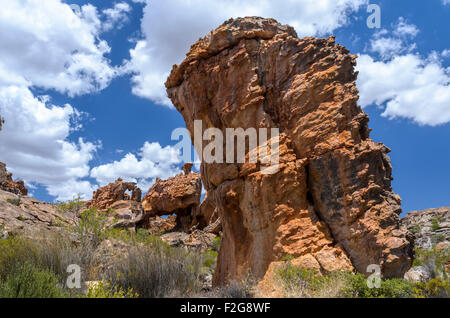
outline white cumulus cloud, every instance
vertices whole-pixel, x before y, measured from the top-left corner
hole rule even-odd
[[[359,56],[357,68],[359,72],[358,85],[361,97],[360,102],[363,107],[375,104],[381,107],[386,107],[383,116],[391,118],[401,117],[410,119],[419,124],[434,126],[450,122],[450,68],[445,68],[434,58],[427,59],[415,54],[408,54],[395,57],[388,61],[377,61],[368,55]]]
[[[107,87],[117,72],[103,56],[111,50],[107,43],[99,38],[101,26],[96,7],[89,5],[81,6],[81,12],[77,14],[67,5],[58,0],[48,0],[44,1],[32,0],[11,0],[3,3],[0,12],[0,83],[4,82],[11,83],[10,78],[14,78],[14,83],[26,84],[30,86],[38,86],[45,89],[53,89],[61,93],[66,93],[71,96],[94,92]]]
[[[79,192],[88,198],[95,187],[86,180],[90,170],[89,164],[99,146],[98,142],[89,142],[82,139],[74,141],[70,139],[70,134],[81,127],[78,121],[81,114],[71,105],[54,105],[48,96],[36,96],[33,92],[34,88],[57,92],[71,96],[86,94],[104,89],[118,73],[105,56],[111,49],[106,41],[100,38],[104,29],[101,15],[95,6],[88,4],[76,10],[60,0],[10,0],[2,2],[0,13],[0,114],[6,121],[0,136],[0,161],[5,162],[16,178],[23,178],[28,185],[42,184],[50,194],[61,200],[70,199]],[[116,16],[108,11],[110,17],[113,21]],[[112,9],[122,9],[116,6]]]
[[[89,197],[93,188],[80,179],[89,176],[89,164],[98,145],[80,139],[75,142],[68,141],[74,119],[80,115],[72,106],[66,105],[62,107],[51,104],[47,98],[36,98],[27,87],[8,86],[10,87],[0,87],[0,112],[6,121],[0,134],[0,161],[5,162],[15,177],[23,178],[29,183],[38,183],[44,185],[51,195],[55,196],[60,200],[72,199],[78,192]],[[67,190],[68,184],[75,185],[71,191]]]
[[[146,142],[137,155],[130,153],[127,154],[119,161],[95,167],[91,170],[91,177],[96,179],[98,183],[102,186],[114,181],[119,177],[130,182],[137,182],[139,187],[146,192],[154,182],[156,178],[166,179],[180,173],[179,165],[182,161],[180,151],[174,147],[168,146],[163,148],[159,143],[152,143]]]
[[[106,31],[113,29],[115,27],[118,29],[122,28],[123,24],[128,21],[128,13],[131,12],[132,8],[128,3],[125,2],[115,3],[114,7],[103,10],[103,14],[106,16],[106,20],[103,25],[103,29]]]
[[[379,54],[382,59],[389,59],[396,55],[403,53],[413,52],[412,51],[417,48],[415,43],[407,43],[412,39],[416,37],[420,30],[414,24],[408,24],[404,18],[400,17],[397,24],[394,24],[392,33],[385,29],[383,29],[375,33],[373,38],[370,41],[370,51]]]
[[[231,17],[255,16],[272,17],[284,24],[289,24],[295,27],[299,36],[314,35],[324,35],[347,23],[350,13],[357,11],[363,4],[367,4],[368,0],[321,0],[286,0],[281,5],[278,1],[266,0],[198,0],[183,1],[173,0],[148,1],[144,9],[144,14],[141,24],[143,39],[137,42],[135,48],[131,50],[131,59],[127,66],[128,71],[133,72],[133,92],[137,95],[167,106],[172,106],[165,93],[164,83],[173,65],[181,62],[192,44]],[[144,2],[141,0],[134,2]]]
[[[440,56],[445,56],[445,51],[440,54],[433,52],[426,57],[414,52],[418,46],[411,40],[420,32],[414,24],[408,24],[404,18],[399,18],[398,23],[393,26],[392,32],[385,30],[377,32],[371,42],[371,51],[377,53],[379,58],[363,53],[358,59],[357,69],[359,73],[357,84],[360,91],[360,104],[364,107],[375,105],[385,110],[382,115],[391,119],[398,118],[407,118],[420,125],[436,126],[450,122],[450,68],[443,67]]]

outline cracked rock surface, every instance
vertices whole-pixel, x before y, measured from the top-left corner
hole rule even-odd
[[[209,197],[213,198],[223,230],[223,240],[214,279],[216,285],[245,277],[250,272],[257,278],[264,278],[270,267],[288,254],[293,256],[296,265],[315,268],[325,273],[338,269],[355,269],[365,274],[369,264],[380,264],[384,277],[401,277],[410,268],[412,247],[407,231],[400,229],[401,198],[391,191],[392,169],[388,155],[390,150],[382,144],[376,143],[369,138],[368,117],[357,104],[359,97],[355,82],[358,74],[354,71],[356,59],[347,49],[335,43],[334,38],[320,39],[310,37],[299,39],[292,27],[280,25],[276,20],[252,17],[229,20],[193,45],[182,63],[174,68],[166,83],[168,94],[178,111],[183,115],[188,129],[194,137],[194,120],[203,120],[203,129],[218,128],[225,134],[227,128],[280,128],[279,171],[274,174],[263,174],[260,168],[265,164],[236,164],[202,163],[201,175]],[[204,148],[210,142],[203,141]],[[246,149],[247,155],[254,149]]]

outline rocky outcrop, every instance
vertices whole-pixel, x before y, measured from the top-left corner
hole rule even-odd
[[[354,70],[356,57],[343,47],[335,43],[335,39],[298,38],[293,28],[281,25],[272,19],[252,18],[242,18],[228,21],[192,46],[185,60],[173,69],[166,83],[168,95],[184,118],[193,140],[195,136],[195,120],[202,120],[202,132],[209,128],[218,128],[225,137],[227,128],[279,128],[279,164],[273,174],[261,171],[267,164],[263,157],[255,164],[249,162],[242,164],[202,163],[201,172],[205,187],[214,202],[223,227],[223,241],[215,274],[215,284],[245,277],[250,272],[257,278],[264,277],[270,266],[289,253],[299,263],[325,272],[337,269],[356,269],[365,274],[369,264],[380,264],[384,277],[402,277],[411,265],[411,246],[406,233],[398,228],[402,200],[391,189],[392,170],[388,156],[388,148],[369,139],[368,117],[357,104],[358,94],[355,82],[357,75]],[[272,135],[260,149],[277,141]],[[199,144],[194,140],[197,150],[208,145],[210,140]],[[247,159],[255,150],[246,148]]]
[[[177,229],[185,232],[189,231],[193,224],[193,217],[200,204],[202,188],[202,183],[200,175],[196,173],[190,173],[190,169],[188,169],[189,174],[180,174],[167,180],[162,180],[158,178],[153,186],[145,196],[142,203],[145,214],[143,223],[147,223],[146,219],[158,216],[163,216],[176,215]]]
[[[28,190],[25,186],[23,181],[19,181],[15,182],[12,177],[12,174],[7,172],[6,166],[4,163],[0,162],[0,190],[1,190],[13,193],[18,195],[27,196],[28,192]]]
[[[150,217],[145,217],[138,225],[139,228],[143,228],[149,231],[150,234],[154,235],[158,235],[160,234],[175,231],[177,223],[176,218],[177,218],[174,214],[173,216],[163,217],[158,216]]]
[[[91,208],[96,208],[100,210],[107,210],[112,208],[114,204],[120,201],[128,201],[141,202],[142,195],[142,191],[136,186],[136,183],[129,182],[125,182],[119,178],[118,180],[104,187],[100,188],[94,192],[92,200],[89,204]]]
[[[44,231],[59,231],[67,227],[75,224],[75,215],[58,210],[55,205],[44,203],[30,197],[22,197],[13,193],[0,190],[0,232],[0,236],[5,237],[10,234],[14,235],[19,233],[36,238],[41,236]]]
[[[194,231],[190,234],[183,232],[172,232],[161,235],[161,240],[162,240],[172,247],[184,247],[189,249],[193,251],[204,252],[211,250],[214,240],[217,236],[211,233],[206,233],[202,231]]]
[[[199,208],[195,212],[193,216],[194,221],[193,222],[197,228],[209,233],[219,234],[222,230],[220,217],[219,217],[217,208],[213,197],[213,193],[208,194],[205,196]]]
[[[421,211],[411,212],[401,219],[402,230],[408,230],[414,237],[414,243],[415,247],[422,249],[430,250],[439,243],[450,244],[450,207],[445,208],[431,209]]]

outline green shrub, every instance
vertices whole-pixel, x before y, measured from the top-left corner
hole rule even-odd
[[[100,216],[98,211],[95,209],[90,209],[82,212],[79,217],[77,224],[74,228],[74,232],[78,235],[83,245],[86,244],[97,246],[104,238],[104,229],[107,223],[107,218]]]
[[[4,240],[0,240],[0,281],[5,280],[7,276],[22,264],[27,262],[34,263],[37,261],[37,253],[30,240],[22,239],[14,237],[10,237]]]
[[[204,253],[203,254],[204,259],[203,264],[206,267],[210,269],[212,269],[214,268],[217,261],[218,254],[215,250],[211,250]]]
[[[367,284],[367,278],[362,274],[343,271],[336,271],[323,276],[316,270],[297,267],[292,265],[290,260],[285,263],[276,270],[276,274],[280,281],[283,290],[286,297],[304,298],[305,297],[328,297],[337,298],[341,297],[350,298],[405,298],[414,297],[418,294],[415,289],[416,285],[401,279],[392,279],[382,280],[380,288],[369,288]]]
[[[287,256],[282,259],[287,259],[286,263],[282,265],[276,269],[276,275],[279,280],[284,291],[286,297],[300,298],[309,297],[314,297],[314,295],[319,288],[321,281],[321,277],[317,271],[313,269],[309,269],[297,267],[292,265],[291,261],[291,257]]]
[[[34,265],[29,263],[24,263],[9,274],[1,285],[0,288],[0,298],[60,298],[68,296],[58,285],[60,280],[54,273],[48,270],[43,270],[38,268]]]
[[[159,238],[157,236],[151,235],[149,231],[144,229],[138,229],[136,233],[126,230],[127,229],[109,228],[111,229],[106,229],[103,233],[105,239],[114,239],[122,241],[122,242],[134,245],[137,244],[141,244],[157,248],[170,249],[170,245],[163,241]]]
[[[89,287],[89,289],[86,295],[80,296],[80,298],[102,298],[106,299],[125,298],[138,298],[138,294],[134,293],[132,289],[125,290],[118,286],[117,285],[113,287],[111,283],[102,281]]]
[[[447,279],[447,274],[445,268],[446,264],[450,261],[450,249],[446,248],[441,250],[437,250],[435,246],[434,248],[430,250],[416,249],[415,254],[415,258],[412,266],[422,266],[426,268],[431,275],[431,278],[435,278],[441,276]]]
[[[293,256],[289,254],[286,255],[281,258],[281,261],[286,262],[292,262],[290,261],[294,260],[294,256]]]
[[[432,279],[425,284],[421,284],[418,286],[422,287],[423,293],[425,297],[432,298],[448,298],[450,294],[450,283],[448,279],[443,279],[439,277],[437,278]]]
[[[401,279],[392,279],[382,280],[380,288],[369,288],[367,285],[367,278],[363,275],[358,273],[347,277],[349,278],[343,290],[344,297],[357,298],[410,298],[416,296],[415,284],[410,282],[405,281]]]
[[[420,233],[422,228],[420,224],[413,224],[411,230],[410,228],[411,233],[416,234]]]
[[[85,203],[82,200],[81,195],[79,195],[73,199],[66,202],[59,201],[57,204],[57,210],[62,213],[69,213],[76,214],[80,212],[83,208]]]
[[[19,197],[20,198],[16,198],[12,199],[10,198],[6,200],[9,203],[15,206],[20,206],[21,202],[21,198]]]
[[[436,217],[432,219],[432,225],[431,227],[432,231],[436,231],[439,230],[440,226],[440,218]]]
[[[0,240],[0,280],[5,280],[7,276],[22,264],[27,263],[32,264],[38,268],[51,271],[57,276],[61,278],[61,284],[65,284],[64,278],[68,275],[66,271],[68,266],[72,264],[77,264],[83,268],[83,272],[82,279],[91,279],[90,271],[93,261],[93,257],[91,253],[91,249],[86,249],[81,246],[78,246],[62,235],[54,234],[41,233],[39,239],[31,240],[26,238],[14,237],[10,237],[4,240]]]
[[[221,238],[219,237],[217,237],[213,240],[212,245],[212,250],[218,252],[220,251],[221,243]]]

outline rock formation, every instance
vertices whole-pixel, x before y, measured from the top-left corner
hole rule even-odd
[[[2,190],[13,193],[18,195],[27,196],[28,192],[28,190],[25,186],[23,181],[19,181],[15,182],[12,178],[12,174],[7,172],[6,166],[4,163],[0,162],[0,190]]]
[[[119,178],[118,180],[104,187],[100,188],[94,192],[92,201],[89,203],[90,207],[99,209],[100,210],[107,210],[113,208],[114,204],[120,201],[128,201],[141,202],[142,195],[142,191],[136,186],[136,183],[129,182],[125,182]],[[131,195],[127,193],[127,191],[131,192]]]
[[[151,218],[157,216],[162,216],[177,215],[177,230],[189,231],[193,224],[193,217],[200,204],[202,188],[202,183],[200,175],[196,173],[191,173],[190,170],[185,168],[185,173],[190,172],[187,174],[180,174],[167,180],[162,180],[158,178],[155,183],[143,199],[142,205],[145,212],[144,223],[146,218]]]
[[[212,191],[210,194],[205,196],[200,206],[195,212],[193,216],[194,221],[193,222],[196,226],[198,228],[210,233],[219,234],[221,231],[221,223],[217,208],[213,196]]]
[[[411,212],[401,219],[401,226],[403,230],[407,230],[413,234],[415,247],[429,250],[441,242],[450,246],[450,207],[446,208],[430,209],[422,211]]]
[[[60,231],[69,226],[74,225],[74,215],[63,211],[59,211],[55,205],[44,203],[30,197],[23,197],[10,192],[0,190],[0,237],[3,230],[5,235],[22,233],[33,238],[37,238],[41,236],[43,231]]]
[[[356,57],[343,47],[336,44],[334,38],[318,39],[311,37],[299,39],[292,27],[279,25],[274,19],[241,18],[228,21],[192,46],[185,60],[173,69],[166,83],[168,95],[185,120],[188,130],[195,136],[194,121],[201,119],[204,131],[209,128],[218,128],[225,136],[227,128],[279,128],[279,170],[273,174],[262,173],[265,162],[238,164],[202,163],[201,174],[209,196],[213,197],[223,228],[223,241],[215,274],[215,285],[243,277],[250,272],[257,278],[263,278],[271,265],[287,254],[292,255],[300,266],[314,267],[326,272],[338,269],[356,269],[365,274],[369,264],[379,264],[384,277],[402,277],[411,265],[411,246],[405,231],[400,230],[398,216],[401,211],[401,198],[393,193],[391,188],[392,170],[388,156],[388,148],[369,139],[368,117],[357,104],[358,94],[355,82],[357,75],[354,70]],[[155,193],[168,193],[159,181]],[[161,205],[171,200],[160,200],[157,194],[156,199]],[[247,157],[254,150],[246,148]],[[204,148],[210,141],[203,141]],[[159,206],[156,211],[167,209]]]
[[[445,208],[431,209],[421,211],[411,212],[401,219],[401,228],[410,232],[414,239],[414,246],[419,249],[431,251],[434,250],[442,255],[446,254],[438,251],[446,251],[449,256],[450,248],[450,207]],[[436,276],[444,277],[444,272],[439,269],[434,262],[430,262],[417,266],[411,268],[404,276],[405,280],[424,283]],[[450,258],[448,258],[445,268],[448,273],[450,270]]]

